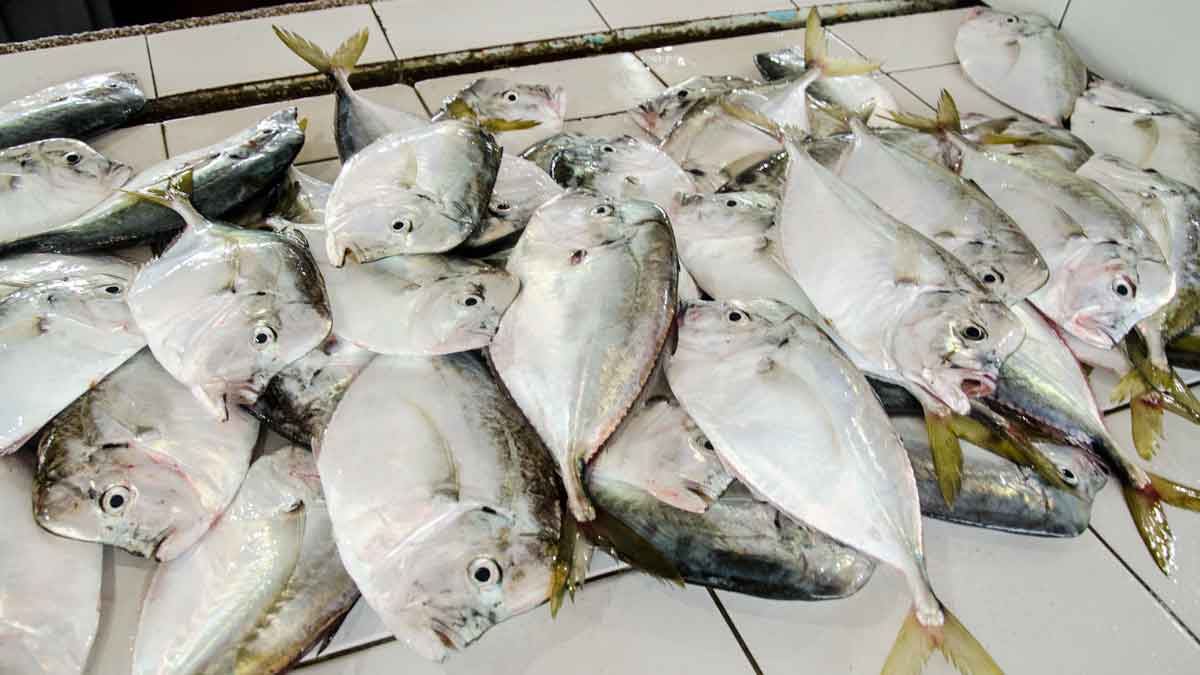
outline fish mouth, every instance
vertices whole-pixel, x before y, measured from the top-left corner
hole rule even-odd
[[[1101,349],[1111,349],[1121,341],[1114,338],[1105,327],[1092,318],[1084,316],[1077,316],[1071,319],[1068,332],[1091,346]]]
[[[645,103],[644,103],[629,111],[630,114],[639,127],[648,133],[653,134],[656,127],[661,119],[660,115]]]
[[[975,7],[968,10],[965,14],[963,20],[963,24],[981,16],[988,10],[984,7]]]
[[[971,377],[962,378],[960,388],[964,394],[970,398],[980,398],[989,396],[995,392],[996,388],[996,377],[985,373],[973,373]]]

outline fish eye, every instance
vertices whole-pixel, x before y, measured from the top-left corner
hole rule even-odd
[[[68,165],[77,165],[82,159],[81,155],[75,152],[71,151],[63,155],[64,159]]]
[[[1060,473],[1065,482],[1069,485],[1075,485],[1078,483],[1078,479],[1074,472],[1067,468],[1064,467],[1060,469]]]
[[[511,210],[512,206],[509,202],[500,202],[496,204],[495,208],[497,211],[506,212]]]
[[[732,208],[737,207],[738,203],[735,199],[730,199],[725,202],[726,207]]]
[[[510,90],[503,93],[502,95],[508,102],[513,103],[517,102],[519,99],[519,95],[514,91]]]
[[[688,98],[689,93],[686,89],[684,90],[680,90],[676,95],[678,99],[683,100]]]
[[[732,311],[726,316],[730,322],[740,322],[743,318],[743,313],[736,311]]]
[[[591,214],[598,216],[607,216],[613,214],[613,207],[608,204],[600,204],[592,209]]]
[[[264,347],[274,342],[277,338],[277,334],[275,330],[269,326],[265,325],[259,325],[255,327],[252,336],[252,342],[255,347],[260,348]]]
[[[481,557],[472,561],[468,567],[468,574],[471,580],[479,587],[486,587],[497,585],[501,579],[501,569],[494,559]]]
[[[606,153],[611,153],[615,152],[615,148],[611,145],[603,145],[602,147],[601,145],[601,150]]]
[[[1112,291],[1117,295],[1124,298],[1131,298],[1136,296],[1136,286],[1126,278],[1122,277],[1113,282]]]
[[[961,332],[962,337],[966,340],[976,342],[984,340],[987,336],[986,330],[981,327],[974,324],[968,324]]]
[[[1003,283],[1005,279],[1004,275],[995,269],[990,269],[985,271],[981,278],[982,282],[989,285],[999,283]]]
[[[577,265],[583,261],[587,254],[586,250],[582,249],[577,250],[573,251],[570,257],[570,264]]]
[[[120,84],[117,82],[109,82],[105,85],[111,89],[116,89],[120,87]]]
[[[398,232],[410,231],[413,229],[412,220],[407,218],[401,218],[394,220],[391,224],[391,230]]]
[[[705,449],[710,451],[714,450],[714,447],[711,441],[706,438],[702,444]]]
[[[1019,22],[1019,18],[1013,15],[1009,15],[1005,17],[1005,23],[1012,25]]]
[[[104,287],[104,292],[110,295],[119,295],[121,292],[121,286],[114,284]]]
[[[463,304],[468,307],[472,307],[478,305],[483,299],[476,295],[469,295],[463,300]]]
[[[132,494],[128,487],[121,485],[114,485],[109,488],[101,495],[100,502],[102,510],[106,513],[111,514],[118,514],[128,505],[131,500]]]

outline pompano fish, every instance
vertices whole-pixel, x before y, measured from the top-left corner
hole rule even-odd
[[[725,464],[739,480],[782,512],[902,572],[913,596],[913,605],[883,670],[892,673],[903,664],[923,664],[936,646],[965,673],[1000,673],[999,669],[985,651],[934,595],[925,569],[919,501],[913,471],[902,443],[863,375],[818,327],[789,307],[772,299],[746,302],[696,302],[682,307],[678,346],[667,366],[667,377],[680,402],[711,441]]]
[[[5,531],[6,543],[0,553],[0,605],[5,609],[0,615],[0,672],[27,675],[78,675],[84,671],[98,629],[103,552],[100,545],[61,538],[41,530],[29,515],[29,497],[33,484],[33,470],[26,455],[0,457],[0,509],[9,516]]]
[[[711,99],[690,107],[661,143],[660,148],[692,175],[700,191],[714,191],[744,170],[776,154],[782,148],[776,138],[744,120],[729,113],[719,99]]]
[[[210,413],[162,368],[148,350],[144,350],[72,404],[51,423],[39,447],[33,512],[39,524],[51,532],[70,538],[104,543],[162,561],[175,558],[200,539],[233,499],[246,472],[258,434],[258,422],[235,406],[225,424],[214,424]]]
[[[495,369],[516,402],[553,454],[566,488],[569,507],[580,522],[592,521],[596,516],[583,488],[581,473],[636,400],[654,367],[675,314],[678,267],[673,235],[663,209],[647,201],[620,201],[586,190],[570,190],[537,210],[508,260],[508,271],[519,278],[522,290],[502,318],[489,352]]]
[[[486,218],[488,205],[500,164],[502,151],[490,134],[466,122],[447,120],[412,131],[386,135],[355,155],[343,168],[329,197],[326,214],[328,260],[337,268],[343,265],[348,254],[359,264],[398,254],[445,252],[465,241]]]
[[[15,451],[57,413],[144,347],[146,342],[133,320],[126,299],[137,266],[117,258],[80,256],[21,255],[2,259],[0,268],[0,356],[0,455]]]
[[[535,143],[562,131],[565,116],[567,100],[563,87],[520,83],[497,77],[483,77],[477,79],[446,100],[432,119],[436,121],[444,119],[458,119],[478,122],[496,135],[496,139],[508,154],[518,154]]]
[[[563,192],[563,188],[540,167],[532,162],[516,155],[504,154],[490,200],[486,217],[478,229],[463,242],[462,247],[472,251],[489,248],[507,242],[515,234],[522,231],[535,210],[547,201]]]
[[[629,113],[636,123],[653,138],[662,141],[690,108],[700,102],[713,100],[733,90],[751,88],[761,83],[751,79],[733,76],[696,75],[666,89],[658,95],[641,103]]]
[[[547,601],[561,516],[550,458],[535,432],[489,374],[486,366],[472,353],[440,357],[378,356],[361,374],[339,404],[321,440],[317,462],[341,559],[365,598],[393,634],[424,657],[439,660],[473,642],[494,625]]]
[[[289,446],[262,457],[251,466],[234,501],[209,533],[181,557],[157,567],[143,601],[133,653],[134,674],[207,673],[269,674],[284,671],[347,610],[359,594],[339,561],[314,461],[309,451]]]
[[[1200,118],[1188,111],[1165,101],[1144,97],[1121,85],[1109,80],[1095,80],[1075,103],[1076,114],[1072,119],[1072,131],[1094,148],[1095,152],[1116,155],[1144,169],[1154,169],[1165,175],[1200,189]]]
[[[182,186],[172,182],[164,196],[140,192],[141,197],[156,200],[173,209],[188,223],[185,230],[162,255],[141,267],[128,295],[130,309],[154,354],[168,372],[186,385],[220,419],[226,418],[231,403],[252,403],[273,375],[320,344],[330,332],[332,324],[324,285],[318,268],[304,241],[272,232],[239,228],[205,219],[188,201],[187,173]]]
[[[335,140],[339,157],[343,163],[379,138],[393,132],[413,130],[427,125],[428,121],[421,116],[392,109],[374,102],[354,91],[349,82],[349,78],[369,39],[369,33],[366,27],[346,39],[331,56],[317,45],[296,34],[276,26],[272,26],[277,37],[294,53],[329,79],[336,93]]]
[[[557,183],[567,188],[586,188],[619,199],[640,199],[653,202],[668,210],[677,191],[691,192],[696,190],[695,181],[671,157],[653,145],[629,135],[608,138],[572,133],[561,141],[562,149],[553,155],[548,163],[541,166]]]
[[[968,113],[962,116],[963,136],[969,140],[986,145],[991,151],[1009,154],[1018,154],[1027,158],[1057,163],[1069,170],[1075,171],[1094,154],[1092,148],[1082,139],[1066,129],[1017,116],[994,118],[975,113]],[[953,166],[958,162],[952,161],[946,165]]]
[[[255,125],[211,146],[168,159],[136,175],[124,185],[125,190],[138,190],[161,184],[171,177],[191,169],[194,177],[193,203],[200,212],[211,218],[231,217],[277,183],[289,168],[304,142],[304,131],[298,120],[296,108],[288,108],[277,112]],[[119,191],[77,218],[37,234],[12,241],[0,241],[0,254],[27,251],[78,252],[135,245],[175,233],[183,227],[184,221],[172,210]]]
[[[126,165],[109,160],[82,142],[68,139],[49,139],[0,150],[0,209],[5,213],[0,240],[10,241],[41,232],[79,216],[107,197],[130,178],[133,170]]]
[[[490,343],[501,317],[517,295],[520,283],[512,274],[478,261],[432,254],[416,254],[385,258],[374,262],[340,268],[325,268],[324,274],[331,310],[336,318],[338,336],[379,354],[436,355],[484,348]]]
[[[1087,68],[1051,21],[1034,14],[1016,14],[993,11],[985,8],[970,9],[955,38],[955,51],[966,76],[987,93],[1022,112],[1051,125],[1062,126],[1071,115],[1077,98],[1087,87]]]
[[[40,140],[54,138],[69,138],[82,139],[119,126],[144,106],[146,99],[134,74],[116,72],[89,76],[47,88],[0,106],[0,149]]]
[[[872,127],[888,127],[897,126],[883,114],[900,108],[893,94],[881,84],[877,75],[847,75],[846,76],[822,78],[810,84],[807,93],[810,99],[810,114],[816,113],[813,120],[817,136],[824,136],[831,130],[845,125],[825,108],[831,105],[840,110],[871,114],[868,119]],[[803,48],[792,47],[756,54],[754,60],[759,72],[769,81],[787,80],[802,76],[807,71]]]

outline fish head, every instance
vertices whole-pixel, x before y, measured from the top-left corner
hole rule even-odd
[[[548,598],[556,532],[521,527],[515,516],[487,505],[473,504],[455,504],[436,516],[436,524],[422,530],[417,541],[407,541],[401,555],[405,559],[394,568],[404,571],[391,587],[404,590],[408,595],[395,604],[401,609],[388,618],[388,625],[397,637],[426,658],[441,662],[450,652],[462,649],[498,623],[537,606]]]
[[[446,106],[449,111],[455,105],[465,105],[477,119],[507,122],[535,122],[548,135],[561,131],[566,111],[566,95],[563,87],[520,83],[501,78],[484,77],[476,80],[461,91]]]
[[[332,265],[340,268],[349,257],[356,263],[366,263],[390,256],[409,253],[442,252],[454,247],[464,239],[463,233],[475,230],[474,220],[464,209],[445,203],[440,195],[415,187],[382,193],[350,210],[341,210],[327,215],[326,253]]]
[[[592,137],[588,143],[579,143],[563,149],[553,161],[550,172],[555,181],[566,187],[587,187],[618,198],[647,199],[668,207],[676,191],[695,191],[695,181],[670,156],[654,145],[629,135],[606,138]]]
[[[1168,114],[1177,111],[1157,100],[1142,96],[1131,89],[1111,80],[1095,79],[1088,86],[1083,95],[1083,99],[1100,108],[1120,113],[1126,113],[1144,116],[1151,116]]]
[[[963,23],[959,28],[955,40],[955,50],[965,70],[978,82],[999,82],[1008,77],[1020,53],[1021,42],[1043,32],[1054,30],[1053,24],[1038,15],[1005,13],[982,8],[975,8],[968,12]]]
[[[1108,473],[1103,464],[1087,451],[1073,447],[1049,443],[1038,443],[1037,447],[1056,468],[1063,480],[1077,496],[1089,502],[1107,483]]]
[[[952,249],[952,253],[964,263],[977,281],[1003,303],[1010,306],[1022,300],[1043,286],[1049,278],[1049,267],[1035,246],[1014,224],[1012,228],[995,227],[986,238],[976,238]]]
[[[283,174],[290,166],[305,141],[305,134],[296,106],[280,110],[263,119],[259,123],[240,132],[221,144],[216,160],[242,175],[259,179],[245,181],[247,188],[259,189],[263,178]],[[198,167],[196,171],[202,171],[204,167]]]
[[[132,177],[133,171],[130,166],[110,160],[83,142],[70,139],[50,139],[32,144],[37,157],[45,168],[53,184],[64,189],[71,189],[77,186],[96,186],[114,189],[121,186]]]
[[[932,291],[920,294],[902,314],[899,322],[891,328],[888,346],[893,360],[904,377],[922,388],[959,414],[967,414],[971,408],[969,399],[986,396],[994,392],[1001,365],[1019,347],[1025,336],[1024,328],[1017,316],[1002,303],[982,293]]]
[[[655,203],[636,199],[620,200],[588,189],[570,189],[542,205],[534,214],[524,236],[531,244],[543,243],[567,252],[565,264],[576,265],[585,263],[593,250],[602,248],[631,239],[640,227],[670,227],[666,212]],[[536,221],[548,221],[556,224],[554,228],[532,227]],[[552,239],[543,240],[542,230],[552,231]]]
[[[796,310],[783,302],[767,299],[758,299],[750,301],[714,301],[692,300],[683,303],[677,315],[678,337],[674,358],[712,361],[752,355],[765,347],[772,348],[793,331],[788,325],[790,317],[798,316]]]
[[[88,78],[88,82],[95,85],[87,88],[90,97],[98,101],[102,100],[116,105],[126,114],[131,114],[139,110],[145,105],[146,99],[145,95],[141,88],[136,75],[124,72],[114,72]]]
[[[452,353],[487,347],[496,331],[501,317],[517,296],[520,284],[517,277],[502,270],[479,264],[460,274],[449,275],[425,287],[417,314],[429,333],[438,353]]]
[[[703,76],[694,76],[668,88],[658,95],[641,103],[631,111],[631,115],[640,128],[656,138],[664,138],[692,105],[704,98],[709,89],[710,78]]]
[[[88,335],[95,341],[103,340],[113,348],[124,349],[143,340],[126,301],[131,279],[115,270],[108,273],[96,273],[63,281],[53,281],[36,284],[4,298],[0,313],[10,308],[37,307],[37,325],[40,332],[66,331],[75,335]]]
[[[773,226],[779,200],[766,193],[745,191],[716,194],[677,193],[671,211],[672,224],[682,237],[699,239],[762,236]]]

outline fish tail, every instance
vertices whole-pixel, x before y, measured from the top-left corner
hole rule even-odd
[[[1163,436],[1163,408],[1152,395],[1144,394],[1132,399],[1130,403],[1132,434],[1134,445],[1140,457],[1148,461],[1156,455],[1160,448],[1160,441]]]
[[[929,626],[921,624],[915,607],[910,610],[903,623],[882,670],[882,675],[917,675],[922,672],[932,653],[936,648],[963,675],[1002,675],[1002,671],[985,649],[957,618],[944,605],[938,602],[945,620],[941,625]]]
[[[994,420],[991,425],[973,418],[954,414],[949,421],[954,433],[957,437],[989,451],[1018,465],[1033,469],[1048,484],[1063,491],[1072,492],[1073,488],[1065,482],[1060,471],[1048,457],[1023,434],[1008,426],[1001,420]]]
[[[832,58],[828,55],[827,44],[819,13],[816,7],[812,7],[807,17],[805,31],[804,53],[806,69],[818,69],[822,75],[829,77],[860,75],[876,71],[882,66],[879,62]]]
[[[352,72],[366,46],[369,36],[369,31],[365,28],[348,37],[331,55],[314,43],[291,31],[272,25],[273,29],[278,38],[294,53],[321,73],[333,77],[340,75],[344,76]]]
[[[586,552],[589,547],[583,540],[578,523],[569,509],[563,509],[559,538],[556,549],[552,568],[551,583],[549,591],[549,606],[552,618],[556,616],[568,594],[573,601],[575,593],[583,584],[586,577],[590,556]]]
[[[605,548],[615,557],[643,572],[683,587],[684,583],[682,576],[673,562],[646,539],[618,518],[601,509],[597,509],[593,520],[579,524],[580,529],[585,533],[588,539]]]
[[[948,416],[940,415],[926,411],[925,417],[926,425],[936,477],[940,491],[947,505],[952,508],[961,489],[963,469],[963,452]]]
[[[1160,571],[1169,576],[1175,570],[1175,540],[1170,528],[1162,505],[1163,499],[1151,485],[1140,488],[1123,481],[1122,490],[1128,509],[1140,536]]]
[[[203,215],[196,210],[191,201],[194,184],[194,177],[192,168],[181,173],[170,177],[164,183],[138,190],[120,190],[124,193],[141,200],[152,202],[171,209],[180,215],[188,226],[196,226],[207,222]]]
[[[791,141],[799,145],[809,140],[807,132],[800,128],[789,125],[781,125],[760,112],[726,96],[720,99],[718,103],[724,112],[744,122],[781,142]],[[814,79],[816,78],[806,73],[805,78]]]
[[[886,118],[903,126],[929,133],[951,132],[962,133],[961,119],[956,104],[948,91],[943,89],[939,98],[936,114],[934,118],[929,118],[896,111],[890,111],[886,114]]]

